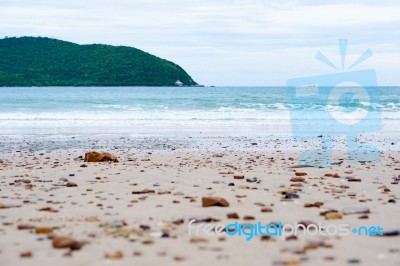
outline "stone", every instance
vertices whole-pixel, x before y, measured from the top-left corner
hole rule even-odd
[[[237,180],[244,179],[244,175],[234,175],[234,179],[239,179]]]
[[[335,220],[342,219],[342,214],[337,212],[329,212],[325,214],[325,219],[328,220]]]
[[[284,198],[287,199],[295,199],[299,198],[299,195],[297,194],[292,193],[288,193],[286,194],[285,194]]]
[[[49,227],[36,227],[35,229],[35,233],[38,234],[51,234],[53,232],[53,228]]]
[[[90,152],[85,153],[84,163],[85,162],[118,162],[118,158],[110,153],[102,153],[94,151]]]
[[[153,190],[147,189],[145,189],[141,191],[132,191],[132,194],[152,194],[156,192]]]
[[[82,243],[75,240],[75,239],[68,237],[54,237],[52,241],[52,244],[53,248],[60,249],[64,249],[68,248],[72,250],[78,250],[82,247]]]
[[[355,178],[350,178],[346,180],[349,182],[361,182],[361,179]]]
[[[369,208],[363,207],[347,207],[349,208],[344,208],[342,212],[344,215],[359,214],[369,214],[370,212]]]
[[[33,256],[31,251],[26,251],[21,253],[20,252],[20,257],[23,258],[29,258]]]
[[[306,176],[308,174],[304,172],[295,172],[295,175],[299,177],[304,176]]]
[[[239,219],[239,215],[236,213],[228,213],[227,216],[228,219]]]
[[[302,177],[294,177],[293,179],[292,177],[290,181],[293,182],[303,182],[306,180]]]
[[[323,206],[324,203],[320,202],[316,202],[314,203],[305,203],[304,206],[305,208],[309,208],[313,207],[320,208],[322,206]]]
[[[223,207],[229,207],[229,203],[224,198],[218,197],[202,197],[202,207],[210,207],[214,206]]]
[[[261,211],[263,213],[269,213],[273,212],[273,209],[268,207],[264,207],[266,208],[262,208]]]
[[[118,260],[123,259],[124,256],[122,252],[121,251],[117,251],[113,253],[107,253],[105,254],[105,258],[108,259]]]
[[[35,226],[27,224],[21,224],[17,226],[17,229],[20,230],[30,230],[35,229]]]
[[[64,186],[69,187],[77,187],[78,185],[77,184],[72,182],[69,182]]]

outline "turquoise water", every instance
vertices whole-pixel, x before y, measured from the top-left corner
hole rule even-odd
[[[149,87],[80,87],[76,88],[0,88],[0,135],[36,134],[106,134],[111,133],[147,135],[190,134],[197,133],[208,134],[291,134],[290,112],[306,112],[308,117],[304,118],[304,127],[310,127],[310,130],[317,130],[314,125],[318,119],[320,112],[326,112],[327,103],[317,97],[311,101],[299,99],[295,102],[288,102],[286,87],[218,87],[214,88],[160,87],[155,88]],[[380,102],[365,108],[362,101],[360,107],[382,112],[383,132],[399,132],[400,110],[400,87],[379,87]],[[355,103],[350,101],[346,107],[352,107]]]

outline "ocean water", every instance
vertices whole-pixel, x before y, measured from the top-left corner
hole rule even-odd
[[[293,112],[304,113],[295,124],[312,132],[318,132],[318,124],[324,125],[324,121],[318,121],[329,108],[338,108],[317,97],[311,101],[301,99],[289,102],[286,87],[217,87],[213,88],[169,87],[52,87],[4,88],[0,89],[0,135],[81,135],[126,134],[134,136],[169,136],[201,134],[206,135],[271,135],[292,133]],[[380,112],[383,128],[377,134],[393,134],[400,133],[400,87],[379,87],[379,103],[349,102],[344,108],[360,107],[358,111],[365,109],[371,112]]]

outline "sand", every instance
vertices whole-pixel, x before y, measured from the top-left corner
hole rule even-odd
[[[189,139],[185,142],[166,138],[116,139],[113,143],[106,138],[92,139],[71,139],[54,141],[50,139],[15,139],[2,137],[3,149],[0,155],[0,265],[247,265],[400,265],[399,229],[400,214],[399,201],[400,159],[398,146],[392,145],[393,139],[381,141],[389,144],[382,152],[380,162],[350,164],[346,161],[328,168],[290,168],[297,164],[298,151],[284,139],[235,138]],[[351,234],[347,236],[323,236],[271,237],[256,236],[248,242],[244,236],[188,235],[188,223],[194,218],[212,226],[236,222],[243,223],[296,223],[348,224],[350,228],[377,225],[383,227],[384,236],[368,236]],[[85,163],[82,158],[86,152],[93,150],[110,152],[118,157],[119,163]],[[229,203],[229,207],[202,207],[202,197],[221,197]],[[57,237],[68,237],[72,248],[55,248],[53,244]],[[321,213],[330,212],[334,217],[339,219],[329,220]],[[348,208],[359,213],[346,215]],[[284,196],[291,193],[298,196]]]

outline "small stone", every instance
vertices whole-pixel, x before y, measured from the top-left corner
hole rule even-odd
[[[333,220],[342,219],[342,214],[337,212],[329,212],[325,214],[325,219],[328,220]]]
[[[72,250],[78,250],[82,247],[82,243],[79,242],[69,237],[54,237],[52,241],[53,248],[60,249],[70,248]]]
[[[244,179],[245,176],[243,175],[234,175],[234,179],[236,179],[241,180],[239,179]]]
[[[360,259],[356,258],[351,258],[346,261],[350,264],[359,264],[361,262]]]
[[[304,176],[306,176],[308,174],[304,172],[295,172],[295,175],[299,177]]]
[[[264,207],[266,208],[262,208],[261,211],[263,213],[269,213],[273,212],[273,209],[268,207]]]
[[[132,191],[132,194],[152,194],[156,192],[153,190],[147,189],[145,189],[141,191]]]
[[[307,208],[315,207],[320,208],[322,206],[323,206],[324,203],[320,202],[317,202],[313,203],[305,203],[304,207]]]
[[[68,182],[66,185],[66,187],[77,187],[78,185],[77,184],[72,182]]]
[[[292,177],[290,181],[293,182],[303,182],[306,180],[302,177],[294,177],[293,179]]]
[[[223,198],[219,197],[203,197],[202,200],[202,207],[209,207],[213,206],[224,207],[229,207],[229,203]]]
[[[105,254],[105,258],[108,259],[118,260],[123,259],[124,256],[122,252],[121,251],[117,251],[113,253],[107,253]]]
[[[349,208],[344,208],[342,212],[344,215],[359,214],[369,214],[370,212],[369,208],[363,207],[347,207]]]
[[[227,216],[228,219],[239,219],[239,215],[236,213],[228,213]]]
[[[22,252],[20,255],[21,258],[31,258],[33,256],[31,251],[24,251],[26,252]]]
[[[18,225],[17,228],[19,230],[30,230],[35,229],[35,226],[27,224],[20,224],[22,225]]]
[[[350,178],[346,180],[349,182],[361,182],[361,179],[355,178]]]
[[[284,198],[287,199],[295,199],[299,198],[299,195],[297,194],[292,193],[288,193],[286,194],[285,194]]]
[[[84,161],[87,162],[118,162],[118,158],[115,156],[109,153],[101,153],[93,151],[91,152],[89,152],[85,153],[85,156]]]
[[[49,227],[36,227],[35,229],[35,233],[38,234],[51,234],[53,232],[53,228]]]

